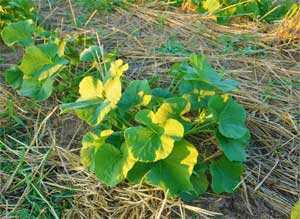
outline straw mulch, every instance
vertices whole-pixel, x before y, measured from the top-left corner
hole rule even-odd
[[[160,76],[158,82],[162,87],[170,81],[167,71],[171,64],[180,61],[188,55],[158,52],[173,35],[189,51],[205,55],[216,69],[225,71],[226,75],[241,82],[241,89],[233,94],[238,101],[246,107],[248,114],[248,126],[253,136],[248,150],[249,156],[239,193],[235,195],[217,196],[209,193],[193,203],[187,204],[177,200],[167,200],[160,190],[144,185],[134,186],[124,183],[114,188],[109,188],[98,181],[80,166],[78,154],[81,137],[88,128],[85,124],[72,115],[61,116],[57,108],[58,102],[54,97],[33,113],[29,110],[22,109],[22,99],[18,98],[2,84],[0,97],[4,106],[4,98],[13,98],[18,115],[28,121],[28,127],[35,132],[25,160],[37,169],[35,174],[39,174],[44,155],[39,152],[39,147],[51,149],[52,153],[45,165],[51,169],[51,173],[44,178],[43,182],[49,191],[70,187],[74,188],[74,199],[72,208],[65,210],[64,218],[170,218],[209,217],[221,213],[225,215],[216,218],[287,218],[291,207],[300,197],[300,52],[299,27],[295,29],[290,27],[299,24],[299,8],[283,21],[272,25],[244,20],[235,22],[228,26],[221,26],[212,21],[210,17],[172,9],[168,4],[155,3],[128,5],[127,9],[118,8],[115,13],[104,15],[97,11],[90,13],[85,28],[74,28],[73,19],[63,19],[66,10],[70,10],[70,6],[63,3],[49,7],[45,4],[41,9],[50,14],[44,22],[52,26],[60,27],[64,31],[93,35],[99,31],[100,43],[108,49],[118,48],[118,56],[129,62],[130,68],[126,76],[127,79],[150,78],[155,74]],[[205,145],[206,140],[199,136],[192,140],[198,145]],[[75,18],[85,13],[72,4]],[[4,184],[11,180],[11,185],[18,182],[5,175]],[[17,207],[6,206],[7,211]],[[8,137],[5,141],[17,141]],[[7,155],[12,151],[2,151]],[[15,153],[21,153],[16,149]]]

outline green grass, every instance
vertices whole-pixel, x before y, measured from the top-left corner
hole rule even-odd
[[[44,219],[61,218],[63,211],[71,207],[73,198],[72,188],[68,189],[67,187],[62,188],[56,187],[57,172],[59,168],[52,164],[51,156],[53,152],[53,147],[41,145],[37,146],[31,144],[33,133],[29,133],[24,127],[9,116],[9,112],[1,118],[7,120],[6,127],[0,127],[0,185],[0,218],[10,218],[31,219],[35,218]],[[41,138],[37,139],[40,143]]]

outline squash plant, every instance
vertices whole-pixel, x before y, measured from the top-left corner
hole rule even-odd
[[[6,71],[6,82],[14,88],[17,89],[19,94],[21,95],[30,97],[38,101],[42,101],[46,99],[51,95],[53,88],[53,84],[58,74],[69,62],[65,54],[66,45],[66,41],[58,39],[53,33],[46,31],[41,27],[36,27],[32,19],[28,19],[7,24],[1,31],[1,36],[3,41],[6,45],[11,47],[16,46],[24,47],[24,55],[19,65],[14,65]]]
[[[122,81],[123,74],[128,68],[128,64],[124,64],[120,59],[105,63],[103,69],[107,69],[101,74],[83,78],[79,86],[79,92],[80,96],[76,102],[61,104],[62,113],[73,111],[82,119],[93,127],[93,131],[86,133],[82,140],[81,163],[92,172],[103,182],[110,186],[114,186],[125,180],[136,184],[144,182],[161,188],[171,197],[179,197],[189,201],[206,192],[211,177],[211,188],[215,193],[234,192],[238,186],[243,172],[243,163],[247,157],[245,149],[251,136],[245,125],[246,115],[245,109],[231,97],[228,92],[238,89],[239,83],[233,80],[224,80],[208,62],[203,56],[192,54],[189,59],[173,66],[170,70],[173,79],[169,88],[151,88],[147,80],[135,80],[129,83]],[[202,135],[215,138],[215,146],[210,149],[209,155],[199,153],[198,148],[202,148],[201,141],[195,146],[190,140],[190,135]],[[122,84],[128,84],[123,90]]]
[[[9,46],[19,45],[25,48],[25,52],[20,64],[14,66],[6,72],[6,81],[22,95],[30,97],[38,101],[45,100],[51,95],[55,79],[65,66],[80,62],[90,63],[89,75],[83,78],[79,85],[79,98],[74,102],[61,104],[62,113],[73,111],[94,129],[85,134],[82,141],[81,158],[81,163],[98,177],[103,182],[110,186],[114,186],[126,179],[134,184],[144,182],[161,188],[171,197],[180,197],[185,200],[189,201],[206,192],[210,183],[212,189],[215,193],[234,192],[238,186],[243,170],[243,163],[247,157],[245,149],[251,136],[245,125],[246,119],[246,111],[227,93],[238,89],[239,83],[233,80],[224,80],[208,62],[205,57],[194,54],[187,60],[172,66],[170,70],[172,81],[168,88],[155,87],[151,88],[147,80],[135,80],[129,83],[121,79],[124,73],[128,68],[128,64],[124,64],[122,60],[115,60],[112,54],[104,55],[102,49],[97,46],[91,46],[85,49],[79,55],[71,45],[76,39],[69,38],[62,40],[56,37],[56,33],[45,31],[41,27],[37,28],[31,18],[7,24],[1,32],[2,40]],[[191,135],[200,135],[212,137],[214,143],[208,153],[199,152],[202,146],[199,141],[196,147],[190,140]],[[100,74],[91,74],[94,70]]]

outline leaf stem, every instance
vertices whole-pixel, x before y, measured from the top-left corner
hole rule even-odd
[[[185,136],[193,134],[204,133],[212,133],[216,130],[211,129],[207,129],[203,130],[199,129],[194,129],[187,131],[185,134]]]

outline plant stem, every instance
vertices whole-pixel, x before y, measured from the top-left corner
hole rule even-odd
[[[215,131],[211,129],[200,130],[202,129],[195,129],[193,130],[187,131],[185,134],[185,136],[193,134],[204,133],[212,133]]]

